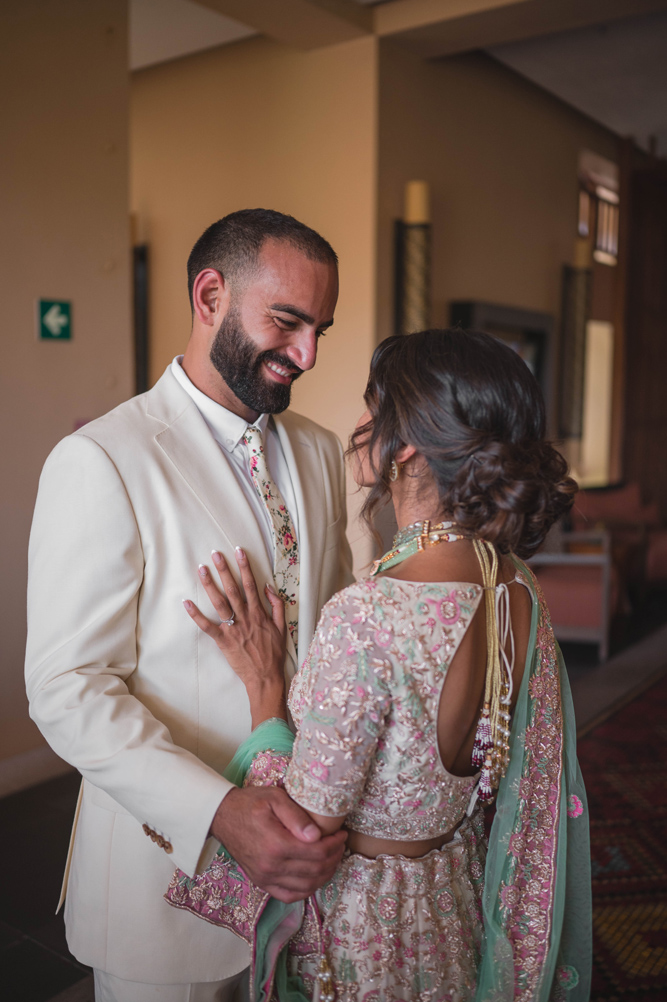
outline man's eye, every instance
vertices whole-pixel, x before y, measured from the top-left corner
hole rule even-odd
[[[326,335],[326,331],[324,330],[318,330],[316,333],[318,338],[327,336]]]
[[[274,321],[283,329],[292,330],[296,328],[296,322],[280,317],[274,317]]]

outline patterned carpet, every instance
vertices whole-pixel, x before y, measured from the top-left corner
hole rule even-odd
[[[594,923],[594,969],[591,1002],[667,1002],[667,676],[658,682],[579,741],[578,754],[586,784],[590,806]]]

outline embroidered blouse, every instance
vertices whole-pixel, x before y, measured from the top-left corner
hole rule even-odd
[[[386,577],[358,582],[338,593],[324,607],[308,657],[292,684],[288,703],[298,731],[285,781],[286,791],[302,806],[324,816],[346,815],[346,827],[375,837],[406,840],[430,839],[451,830],[464,818],[477,777],[456,777],[445,769],[439,755],[437,733],[438,708],[446,674],[482,597],[482,586],[471,583],[418,583]]]

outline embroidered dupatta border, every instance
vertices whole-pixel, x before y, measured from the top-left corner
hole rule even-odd
[[[556,959],[559,954],[563,920],[563,891],[567,868],[564,856],[567,838],[564,826],[565,759],[564,726],[559,655],[545,601],[534,575],[520,560],[513,558],[518,571],[525,577],[534,598],[526,665],[512,724],[510,765],[498,791],[497,808],[489,841],[483,902],[485,941],[478,977],[476,1002],[544,1002],[552,996]]]
[[[563,765],[563,724],[558,659],[549,613],[540,586],[531,572],[530,576],[538,604],[538,616],[534,665],[529,682],[530,707],[524,742],[524,757],[518,794],[518,809],[508,848],[510,859],[507,876],[500,889],[500,910],[502,926],[513,948],[515,972],[515,999],[525,1002],[536,998],[546,973],[545,963],[552,934]]]

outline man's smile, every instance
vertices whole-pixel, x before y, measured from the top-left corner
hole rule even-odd
[[[289,385],[293,379],[297,377],[300,374],[301,370],[287,369],[276,362],[264,359],[264,364],[273,374],[277,381],[283,384]]]

